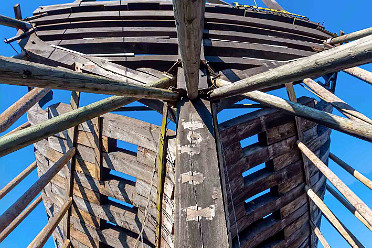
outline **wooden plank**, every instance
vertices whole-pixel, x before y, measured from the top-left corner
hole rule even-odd
[[[214,90],[211,94],[211,99],[215,99],[240,94],[249,91],[262,89],[266,87],[297,81],[306,78],[315,78],[322,75],[366,63],[371,62],[369,53],[372,53],[372,42],[369,36],[350,43],[349,43],[303,58],[297,60],[276,68],[268,72],[262,73],[227,86]],[[350,59],[350,51],[353,50],[353,59]],[[314,65],[315,61],[317,62],[315,67]]]
[[[199,247],[201,243],[208,247],[228,247],[228,238],[222,193],[215,140],[214,135],[212,118],[209,102],[198,99],[192,102],[185,97],[179,104],[179,120],[177,130],[176,183],[175,200],[176,204],[175,217],[175,247]],[[201,180],[197,180],[197,175],[202,175]]]
[[[47,171],[44,175],[40,177],[38,181],[36,182],[14,203],[0,216],[0,232],[4,230],[27,206],[35,197],[50,181],[61,169],[70,159],[75,153],[75,149],[72,148]]]

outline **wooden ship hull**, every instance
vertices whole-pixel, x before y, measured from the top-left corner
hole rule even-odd
[[[158,194],[158,174],[156,166],[161,127],[134,119],[114,114],[106,114],[98,118],[79,125],[75,179],[73,192],[74,202],[72,206],[70,226],[70,239],[74,247],[138,247],[140,242],[145,247],[156,247],[158,220],[157,202]],[[268,108],[237,117],[218,125],[223,153],[228,213],[228,230],[234,247],[270,247],[308,247],[316,241],[310,242],[309,209],[314,213],[316,225],[320,226],[320,211],[313,203],[309,208],[304,188],[303,161],[299,150],[296,146],[296,130],[294,118],[279,111]],[[81,64],[84,69],[95,64],[88,56],[98,57],[113,63],[141,71],[149,79],[158,79],[179,60],[177,36],[172,3],[168,1],[109,1],[105,2],[85,2],[41,7],[34,12],[35,18],[31,20],[37,29],[35,36],[22,45],[33,61],[55,66],[72,67],[70,56],[76,53],[83,54],[88,59]],[[331,34],[318,24],[286,14],[275,14],[207,3],[205,11],[205,27],[203,33],[202,56],[208,66],[225,80],[234,81],[271,69],[302,57],[314,54],[316,49],[322,49],[324,40],[330,38]],[[163,198],[161,232],[161,247],[174,248],[175,188],[175,157],[176,151],[175,132],[167,130],[166,173]],[[63,132],[35,143],[35,154],[40,176],[73,145],[71,132]],[[49,218],[54,216],[62,206],[66,195],[67,170],[62,170],[42,192],[43,202]],[[302,122],[305,142],[326,164],[328,159],[330,130],[312,122]],[[44,110],[35,106],[29,113],[29,120],[33,125],[71,110],[70,105],[58,104]],[[314,166],[310,168],[311,184],[320,196],[325,196],[325,178]],[[57,247],[62,247],[65,219],[52,234]],[[118,139],[138,146],[136,153],[116,147]],[[259,141],[244,148],[239,142],[251,136],[257,136]],[[303,98],[300,103],[315,107],[314,99]],[[136,178],[132,181],[109,172],[115,171]],[[159,111],[162,106],[143,100],[145,104]],[[316,103],[322,110],[331,111],[330,106]],[[49,45],[49,51],[38,47],[41,42]],[[55,50],[67,51],[69,56],[57,54]],[[231,100],[220,102],[220,109]],[[35,43],[31,39],[41,39]]]
[[[138,101],[155,111],[163,114],[163,125],[159,126],[113,113],[106,113],[62,132],[56,133],[34,144],[38,173],[41,178],[66,152],[75,147],[76,153],[67,168],[62,169],[42,191],[42,199],[49,218],[59,213],[68,197],[74,196],[68,218],[63,218],[52,234],[57,247],[63,247],[67,233],[73,247],[162,247],[167,248],[198,247],[198,239],[189,247],[178,238],[190,235],[185,233],[200,229],[209,241],[202,247],[317,247],[318,241],[312,230],[320,226],[322,211],[308,198],[305,188],[310,187],[323,200],[327,177],[298,149],[298,139],[307,146],[324,164],[328,164],[331,129],[306,119],[301,119],[277,109],[267,107],[221,122],[217,121],[217,113],[244,98],[237,96],[218,100],[208,105],[205,99],[194,101],[184,100],[167,104],[159,100],[142,99]],[[180,65],[180,47],[172,1],[151,0],[141,1],[77,1],[73,3],[39,7],[28,20],[35,28],[28,37],[18,40],[28,61],[60,67],[134,84],[149,83],[177,75],[177,89],[180,94],[187,88]],[[201,47],[199,85],[200,94],[206,96],[214,87],[211,78],[232,82],[247,78],[314,54],[325,49],[324,41],[334,36],[320,25],[301,16],[282,11],[206,3]],[[43,109],[37,104],[28,111],[28,120],[32,126],[77,109],[79,104],[73,99],[70,105],[61,103]],[[296,98],[294,94],[288,93],[291,101],[328,113],[332,112],[332,104],[306,97]],[[185,202],[192,202],[197,194],[214,200],[215,205],[200,204],[190,207]],[[213,235],[218,237],[220,225],[226,225],[226,239],[221,243],[213,243]],[[337,74],[325,75],[327,88],[333,91]],[[196,191],[196,186],[203,183],[207,174],[216,181]],[[177,132],[167,129],[164,119],[168,118],[177,124]],[[217,141],[193,150],[193,143],[212,139]],[[217,218],[216,229],[204,230],[204,223]],[[122,141],[137,146],[136,153],[119,146]],[[267,92],[284,86],[278,84],[260,89]],[[201,154],[196,163],[191,159],[194,153]],[[196,222],[184,227],[180,219],[185,217],[187,223]],[[203,122],[195,118],[197,112],[204,117]],[[192,133],[202,127],[208,131]],[[68,175],[74,170],[72,182]],[[211,152],[219,156],[208,157]],[[204,196],[203,191],[214,194]],[[253,140],[247,145],[244,140]],[[207,164],[216,164],[209,169]]]

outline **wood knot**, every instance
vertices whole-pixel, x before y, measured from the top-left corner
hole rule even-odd
[[[28,70],[23,70],[23,72],[22,77],[26,79],[27,78],[31,76],[32,74],[32,72]]]

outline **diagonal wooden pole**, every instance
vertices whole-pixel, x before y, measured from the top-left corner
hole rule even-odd
[[[348,68],[367,63],[372,62],[372,35],[366,37],[328,50],[306,57],[294,61],[265,72],[257,74],[248,78],[235,82],[234,84],[213,90],[209,97],[213,100],[236,95],[255,90],[259,90],[269,87],[281,85],[286,83],[299,81],[305,78],[315,78],[330,73],[339,71]]]
[[[0,233],[14,220],[41,191],[62,168],[71,158],[75,153],[76,149],[72,148],[63,155],[47,172],[40,177],[38,181],[37,181],[14,203],[0,216]]]
[[[368,83],[372,85],[372,73],[359,67],[351,67],[353,68],[349,68],[342,70],[346,73],[355,77]]]
[[[12,18],[6,16],[0,15],[0,25],[2,25],[19,29],[26,30],[30,29],[32,26],[30,23],[23,21]]]
[[[363,217],[371,226],[372,224],[372,212],[370,208],[352,191],[324,164],[314,153],[301,142],[297,142],[298,146],[302,152],[321,172],[339,191],[355,208]]]
[[[334,45],[351,41],[365,37],[372,34],[372,27],[370,27],[362,30],[347,34],[332,38],[328,39],[325,43],[327,44]]]
[[[136,98],[130,98],[115,96],[91,104],[69,112],[41,123],[2,137],[0,139],[0,156],[3,156],[17,150],[34,143],[42,139],[77,125],[93,118],[114,110],[137,100]],[[152,87],[168,87],[174,83],[173,79],[166,78],[150,84]]]
[[[0,115],[0,132],[4,132],[5,131],[13,124],[24,114],[33,106],[43,98],[50,90],[51,89],[45,88],[47,89],[39,88],[34,88],[29,92],[22,97],[2,113]]]
[[[313,80],[309,78],[307,78],[302,81],[311,89],[312,91],[322,99],[327,102],[331,104],[347,117],[350,119],[355,120],[361,120],[369,124],[372,124],[372,120],[367,117],[356,110],[351,106],[346,103],[331,92],[326,89]]]
[[[367,141],[372,141],[372,126],[358,121],[354,121],[344,118],[322,111],[289,101],[269,94],[258,91],[252,91],[252,92],[241,94],[249,99],[265,105],[267,106],[276,108],[284,111],[290,114],[302,117],[308,119],[344,133],[354,136]],[[219,79],[215,82],[217,86],[221,86],[231,84],[229,82]]]
[[[0,56],[0,82],[6,82],[6,84],[17,85],[24,85],[37,87],[59,89],[114,95],[141,98],[147,98],[174,101],[178,99],[178,94],[168,90],[159,89],[126,83],[116,80],[108,79],[103,77],[80,73],[69,70],[21,60]]]

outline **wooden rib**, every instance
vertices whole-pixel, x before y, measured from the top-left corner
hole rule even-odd
[[[36,182],[14,203],[0,216],[0,231],[2,231],[18,216],[35,197],[51,180],[62,168],[71,158],[75,153],[76,149],[72,148],[63,155],[45,174],[41,176],[37,182]]]
[[[372,84],[372,73],[359,67],[351,67],[353,68],[344,69],[343,71],[353,76],[370,84]]]
[[[336,163],[344,169],[358,180],[368,187],[368,188],[372,189],[372,181],[367,178],[359,172],[343,161],[335,155],[332,153],[330,153],[330,158]]]
[[[340,203],[341,203],[354,215],[369,229],[372,231],[372,226],[370,226],[364,218],[360,214],[355,208],[353,205],[352,205],[346,200],[335,190],[330,186],[327,183],[326,188]]]
[[[372,34],[372,26],[371,28],[367,28],[362,30],[351,33],[328,39],[326,42],[327,44],[334,45],[351,41],[365,37]]]
[[[306,186],[306,191],[308,195],[311,199],[322,212],[324,215],[342,236],[352,247],[364,247],[356,238],[338,219],[323,202],[312,189]]]
[[[57,215],[56,215],[51,218],[50,218],[48,223],[40,232],[35,238],[29,245],[28,248],[34,248],[43,247],[56,227],[62,219],[67,211],[70,207],[72,203],[72,197],[70,197],[63,205]]]
[[[357,196],[330,170],[317,156],[302,143],[298,141],[298,146],[300,149],[313,164],[324,174],[327,178],[345,197],[356,209],[365,219],[371,226],[372,220],[372,212],[370,208]]]
[[[135,101],[137,99],[114,96],[94,103],[70,112],[48,120],[42,123],[0,138],[0,156],[2,156],[36,142],[51,135],[55,134],[84,122],[98,116]],[[171,81],[168,79],[158,81],[152,84],[153,87],[165,87],[169,85]]]
[[[54,67],[34,63],[0,56],[0,79],[8,84],[33,86],[38,87],[48,87],[52,88],[95,93],[100,93],[116,95],[129,96],[140,98],[151,98],[173,100],[177,99],[178,95],[169,91],[160,89],[154,89],[149,87],[137,86],[123,83],[119,81],[109,80],[102,77],[88,75]]]
[[[4,132],[6,130],[13,124],[25,113],[33,106],[45,96],[50,90],[51,89],[35,88],[22,97],[20,99],[7,109],[1,114],[0,115],[0,132]]]
[[[2,231],[0,235],[0,242],[1,242],[18,226],[38,205],[42,200],[41,194],[40,196],[33,201],[23,212],[19,215]]]
[[[307,78],[303,80],[303,81],[306,85],[324,100],[330,103],[347,117],[350,119],[355,120],[361,120],[367,123],[372,124],[372,120],[367,117],[359,112],[349,105],[332,93],[326,89],[324,88],[313,80],[309,78]]]
[[[27,176],[37,167],[36,161],[30,165],[23,171],[10,182],[3,188],[0,191],[0,199],[1,199],[10,191],[17,185]]]
[[[261,89],[268,87],[296,81],[309,77],[316,77],[333,72],[370,62],[372,61],[371,57],[372,51],[372,35],[353,42],[342,45],[295,61],[278,67],[267,72],[261,73],[246,79],[236,82],[232,85],[216,89],[210,94],[211,99],[218,99],[223,97],[237,95],[249,91]],[[354,51],[351,57],[350,55],[350,51]]]

